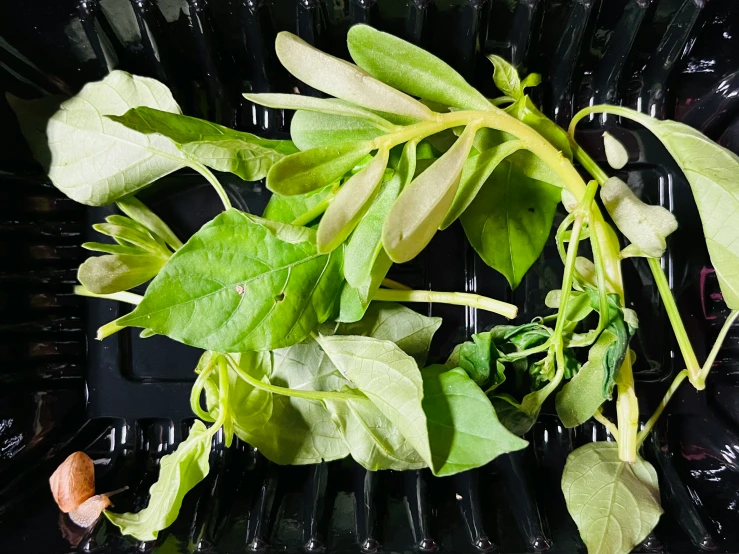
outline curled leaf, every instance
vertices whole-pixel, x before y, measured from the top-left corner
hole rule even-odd
[[[95,494],[94,473],[94,465],[92,459],[83,452],[76,452],[68,456],[52,475],[49,480],[53,497],[62,512],[68,513],[77,508],[84,502]]]
[[[643,202],[634,194],[626,183],[616,177],[612,177],[603,184],[600,195],[606,209],[613,219],[618,228],[643,255],[656,258],[662,256],[666,247],[666,237],[677,229],[677,222],[674,216],[667,210],[660,206],[652,206]]]
[[[103,494],[92,496],[75,509],[69,512],[69,516],[73,523],[83,528],[89,528],[96,522],[102,513],[107,507],[111,506],[111,502],[107,494]]]
[[[609,132],[604,132],[603,135],[605,154],[608,162],[611,167],[615,169],[620,169],[624,167],[628,161],[629,157],[628,152],[623,144]]]

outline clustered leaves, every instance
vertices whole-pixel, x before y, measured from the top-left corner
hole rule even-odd
[[[621,179],[607,177],[567,133],[543,115],[525,92],[542,81],[536,73],[521,79],[514,66],[492,55],[493,79],[502,96],[487,100],[443,61],[402,40],[359,24],[348,31],[348,49],[356,65],[323,53],[289,32],[277,35],[276,54],[293,76],[330,98],[280,94],[244,94],[250,102],[293,111],[290,142],[268,140],[183,115],[163,84],[119,71],[85,88],[51,115],[40,143],[38,116],[28,117],[31,104],[13,100],[26,135],[41,161],[44,147],[51,151],[50,178],[68,196],[88,205],[116,204],[125,215],[112,215],[93,228],[116,241],[83,245],[104,255],[87,259],[79,269],[80,294],[132,302],[135,309],[98,330],[101,339],[128,327],[141,327],[143,337],[158,333],[203,350],[190,402],[199,419],[176,450],[162,459],[159,479],[151,488],[148,507],[134,514],[104,513],[124,534],[151,541],[177,517],[184,495],[208,474],[212,436],[221,428],[228,447],[235,436],[259,449],[269,459],[280,464],[309,464],[351,456],[367,470],[428,468],[440,477],[484,465],[496,457],[526,447],[522,437],[535,422],[546,399],[556,393],[556,410],[566,428],[596,418],[607,426],[617,441],[588,444],[569,455],[562,482],[567,505],[591,553],[626,554],[650,532],[661,514],[656,473],[637,451],[682,376],[640,434],[629,345],[639,320],[625,302],[619,263],[626,257],[660,258],[678,222],[665,208],[644,204]],[[552,311],[525,323],[496,326],[457,346],[444,364],[428,364],[429,345],[441,321],[381,300],[447,302],[515,315],[516,307],[475,295],[409,290],[385,277],[393,264],[415,259],[438,232],[459,221],[480,258],[517,287],[545,246],[560,200],[568,212],[555,234],[564,269],[562,285],[546,297]],[[575,116],[600,111],[632,118],[656,133],[685,172],[694,190],[711,255],[728,306],[739,309],[738,239],[727,221],[736,211],[739,158],[695,131],[675,122],[660,122],[618,106],[594,106]],[[219,193],[226,209],[182,244],[173,231],[132,194],[165,175],[186,166],[201,173]],[[262,218],[234,209],[212,170],[230,172],[246,180],[264,179],[273,194]],[[604,137],[611,166],[623,167],[629,155],[613,136]],[[668,290],[659,289],[682,344],[679,317]],[[618,427],[601,414],[602,407],[618,393]],[[629,243],[625,249],[602,215],[601,204]],[[587,186],[571,163],[576,157],[594,177]],[[152,279],[142,298],[128,291]]]

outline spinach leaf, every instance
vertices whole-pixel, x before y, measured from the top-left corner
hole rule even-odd
[[[112,523],[121,529],[122,534],[132,536],[141,541],[150,541],[156,539],[159,531],[171,525],[177,517],[185,494],[206,477],[209,471],[209,457],[211,449],[212,435],[202,422],[196,420],[186,440],[181,443],[173,453],[163,457],[160,464],[159,477],[150,490],[150,498],[147,507],[136,513],[116,514],[106,510],[105,515]]]
[[[355,25],[348,32],[347,43],[351,57],[359,66],[384,83],[415,96],[427,99],[448,106],[471,109],[486,110],[491,108],[491,104],[459,74],[443,61],[415,45],[386,33],[378,31],[366,25]]]
[[[291,138],[296,146],[301,150],[308,150],[320,147],[340,145],[347,142],[370,141],[386,133],[365,119],[352,117],[299,110],[293,116],[290,129]]]
[[[495,388],[505,381],[505,367],[499,360],[501,354],[493,341],[493,332],[484,332],[472,335],[472,340],[456,346],[454,350],[445,364],[448,369],[459,368],[465,371],[474,382],[481,386],[491,382],[491,388]],[[495,371],[491,372],[493,364],[495,364]]]
[[[540,403],[531,410],[524,410],[521,403],[517,401],[510,395],[501,393],[494,396],[490,399],[492,404],[501,423],[512,433],[521,437],[532,428],[538,417],[541,407]]]
[[[510,432],[500,423],[490,402],[483,391],[460,368],[448,370],[445,366],[435,365],[423,369],[423,408],[426,415],[433,471],[436,476],[450,475],[486,464],[500,455],[525,448],[528,443]]]
[[[389,153],[388,149],[380,149],[368,164],[344,183],[321,219],[317,233],[317,248],[320,253],[327,253],[333,251],[350,235],[370,206],[376,196],[386,170]]]
[[[275,47],[277,55],[284,67],[299,80],[316,89],[335,97],[369,109],[401,115],[416,119],[431,119],[433,114],[426,106],[409,96],[377,80],[365,71],[354,65],[324,53],[310,45],[295,35],[283,31],[277,35]]]
[[[392,261],[387,255],[381,248],[373,264],[369,275],[365,282],[356,287],[346,282],[342,290],[340,301],[340,312],[337,321],[348,323],[359,321],[364,315],[371,301],[373,296],[380,286],[392,265]]]
[[[674,215],[662,206],[652,206],[643,202],[634,194],[626,183],[616,177],[611,177],[601,187],[600,196],[606,209],[618,228],[631,243],[624,251],[624,254],[631,253],[657,258],[662,256],[666,248],[666,237],[676,230],[678,225]]]
[[[635,121],[643,125],[660,140],[683,171],[691,187],[701,219],[710,257],[716,273],[725,302],[730,309],[739,309],[739,226],[736,222],[736,215],[739,211],[739,182],[736,177],[739,173],[739,156],[717,144],[698,131],[686,125],[672,121],[661,121],[627,108],[612,106],[594,106],[587,111],[612,113]]]
[[[332,192],[334,187],[330,185],[311,192],[300,195],[284,196],[279,194],[273,193],[263,213],[263,217],[275,221],[289,224],[324,201]]]
[[[141,133],[154,136],[159,135],[169,138],[187,158],[217,170],[232,173],[247,181],[254,181],[264,178],[272,165],[285,156],[297,152],[295,146],[288,141],[267,140],[248,133],[236,131],[204,120],[145,107],[131,109],[121,116],[107,116],[112,120]]]
[[[187,165],[187,159],[170,140],[158,135],[143,135],[105,117],[109,115],[121,115],[131,108],[146,106],[177,114],[181,111],[166,86],[153,79],[135,76],[115,69],[101,81],[87,84],[78,94],[62,103],[56,113],[49,119],[46,129],[50,154],[49,176],[54,185],[73,200],[87,205],[102,206],[133,193],[160,178]],[[38,152],[41,146],[36,146],[33,151]],[[99,163],[104,158],[106,163]]]
[[[308,229],[265,220],[232,209],[223,213],[207,224],[173,255],[148,288],[142,302],[130,313],[117,320],[112,327],[141,326],[184,343],[219,352],[236,352],[279,348],[303,340],[317,325],[331,317],[341,286],[341,251],[319,256],[311,239],[313,232]],[[100,334],[106,336],[106,328]]]
[[[572,290],[570,293],[566,308],[566,313],[565,317],[568,322],[577,322],[581,321],[593,311],[593,307],[590,296],[585,292]],[[554,289],[548,293],[545,299],[546,307],[558,309],[560,303],[561,289]]]
[[[383,246],[392,260],[397,263],[402,263],[412,259],[421,252],[433,237],[452,203],[457,191],[463,167],[472,147],[475,131],[474,126],[468,126],[453,146],[427,169],[417,177],[403,190],[391,209],[383,228]]]
[[[516,166],[503,160],[495,170],[461,217],[461,221],[470,243],[484,261],[505,276],[512,288],[516,288],[525,274],[540,254],[550,233],[557,205],[560,200],[560,190],[550,184],[529,178]]]
[[[657,475],[652,465],[639,457],[633,465],[619,460],[617,444],[610,442],[595,442],[576,449],[568,457],[562,477],[562,487],[569,512],[577,525],[581,536],[591,554],[628,554],[654,529],[662,513]]]
[[[371,152],[373,145],[369,142],[352,142],[333,146],[324,146],[300,152],[284,158],[272,166],[267,176],[267,186],[270,191],[289,196],[307,193],[334,183]]]

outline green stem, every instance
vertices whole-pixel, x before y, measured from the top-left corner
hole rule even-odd
[[[239,377],[256,388],[272,393],[290,397],[301,398],[314,401],[333,400],[349,400],[355,397],[353,394],[339,392],[337,391],[309,391],[282,387],[266,383],[251,376],[241,368],[228,355],[228,360],[229,364]]]
[[[585,150],[576,143],[573,136],[570,136],[570,144],[575,158],[592,177],[601,185],[607,181],[609,177],[591,157]]]
[[[642,430],[637,437],[637,447],[640,447],[656,423],[663,411],[682,382],[689,374],[687,369],[683,369],[675,378],[668,389],[656,410],[647,422]]]
[[[727,318],[723,325],[711,350],[697,378],[693,384],[699,390],[705,389],[705,382],[708,375],[728,333],[729,330],[739,315],[739,311],[733,310]]]
[[[614,438],[618,437],[618,430],[615,424],[602,414],[602,408],[599,408],[593,416],[594,419],[606,427],[609,432]]]
[[[371,300],[399,302],[410,302],[437,303],[467,306],[499,314],[509,319],[516,318],[518,308],[514,305],[479,295],[466,293],[413,290],[377,289]]]
[[[206,367],[201,371],[196,380],[191,391],[190,400],[191,409],[195,415],[204,421],[212,422],[216,420],[207,411],[203,410],[200,400],[201,394],[206,382],[216,365],[216,361],[214,357],[212,357]]]
[[[411,288],[401,283],[388,278],[384,278],[382,282],[382,286],[389,289],[402,290],[412,290]]]
[[[143,300],[142,296],[132,292],[124,291],[107,294],[98,294],[93,292],[81,285],[74,286],[74,294],[81,296],[112,300],[137,305]]]
[[[698,380],[701,372],[701,368],[691,344],[665,274],[662,269],[660,260],[655,258],[647,258],[648,264],[651,271],[678,343],[679,348],[684,359],[691,383],[699,389],[704,388],[698,386]]]
[[[201,174],[213,187],[217,193],[226,211],[227,210],[232,208],[231,202],[224,188],[212,172],[205,166],[196,162],[191,162],[190,167]]]

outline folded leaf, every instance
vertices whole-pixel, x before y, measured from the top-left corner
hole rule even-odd
[[[301,341],[319,324],[327,320],[332,313],[341,285],[341,251],[319,256],[311,239],[314,235],[310,229],[265,220],[230,209],[201,228],[167,263],[148,288],[142,301],[135,310],[119,319],[114,327],[140,326],[187,344],[220,352],[237,352],[278,348]]]
[[[304,194],[329,185],[341,178],[374,149],[370,142],[351,142],[333,146],[327,146],[315,148],[297,153],[282,159],[272,166],[267,176],[267,187],[273,192],[284,195],[291,195]]]
[[[457,191],[463,167],[471,149],[476,129],[469,125],[453,146],[427,169],[417,177],[403,190],[390,211],[383,228],[383,246],[392,260],[397,263],[402,263],[412,259],[421,252],[433,237],[452,203]]]
[[[517,287],[530,267],[539,256],[550,233],[556,208],[560,200],[560,190],[550,184],[527,177],[517,166],[503,160],[495,170],[461,217],[461,221],[470,243],[486,264],[503,274],[513,289]]]
[[[359,66],[381,81],[397,89],[422,98],[448,106],[469,109],[487,110],[491,108],[490,103],[458,73],[447,64],[421,48],[387,33],[378,31],[366,25],[355,25],[348,32],[347,43],[351,57]]]
[[[604,182],[601,188],[600,196],[606,209],[618,228],[629,240],[635,248],[645,256],[657,258],[662,256],[666,248],[666,237],[678,228],[677,220],[665,207],[648,205],[638,198],[631,190],[627,184],[617,177],[613,177]]]
[[[158,480],[151,486],[148,506],[137,513],[116,514],[106,510],[105,515],[112,523],[121,529],[122,534],[132,536],[141,541],[151,541],[156,539],[159,531],[171,525],[177,517],[185,494],[206,477],[209,471],[209,457],[211,449],[211,434],[202,422],[196,420],[186,440],[181,443],[173,453],[165,456],[161,460]]]
[[[291,122],[290,130],[291,138],[299,149],[304,151],[320,147],[340,145],[349,142],[370,141],[386,133],[368,120],[349,116],[322,113],[299,110],[294,115]]]
[[[562,486],[568,510],[575,521],[589,554],[628,554],[647,537],[657,524],[661,514],[658,478],[653,466],[638,456],[635,463],[631,464],[619,460],[617,443],[607,442],[595,442],[579,448],[569,455],[562,475]]]
[[[294,76],[308,85],[327,94],[369,109],[401,115],[418,119],[430,119],[433,113],[426,106],[407,95],[377,80],[365,71],[354,65],[320,51],[293,34],[283,31],[278,34],[275,45],[277,55],[284,67]]]

